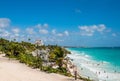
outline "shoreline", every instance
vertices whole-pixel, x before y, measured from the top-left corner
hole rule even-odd
[[[107,66],[106,65],[110,64],[109,63],[104,61],[102,62],[98,62],[96,61],[95,63],[93,59],[92,61],[88,55],[82,55],[84,56],[75,53],[68,49],[67,50],[71,51],[72,54],[67,56],[72,59],[73,59],[73,63],[77,65],[78,69],[79,69],[80,75],[87,78],[89,75],[90,80],[92,77],[93,80],[98,81],[105,81],[103,80],[108,81],[120,81],[120,79],[117,77],[120,77],[120,73],[118,72],[113,72],[115,71],[111,72],[107,71],[108,69],[107,70],[101,69]],[[106,67],[110,67],[111,66],[109,66]],[[94,77],[96,78],[93,78]],[[97,79],[99,80],[96,80]]]
[[[68,60],[72,63],[69,65],[75,66],[77,68],[77,72],[78,76],[82,76],[80,77],[88,79],[95,81],[99,81],[95,73],[84,67],[79,66],[74,62],[70,60]],[[74,77],[74,73],[71,69],[71,73]],[[72,58],[68,56],[71,60]],[[92,76],[91,77],[91,75],[92,75]],[[95,77],[94,78],[94,76],[95,76]]]

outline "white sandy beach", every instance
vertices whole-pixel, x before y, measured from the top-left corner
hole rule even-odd
[[[120,72],[114,72],[114,70],[109,71],[109,69],[104,69],[104,67],[110,67],[110,63],[105,61],[99,62],[95,61],[89,58],[91,57],[87,55],[82,55],[81,53],[81,55],[75,52],[71,52],[73,53],[67,56],[72,59],[73,59],[73,63],[76,64],[80,73],[80,75],[87,78],[88,76],[91,80],[92,79],[96,81],[120,81],[120,77],[119,79],[120,76]]]
[[[41,70],[33,69],[24,64],[17,62],[19,61],[13,60],[9,60],[8,58],[4,57],[3,53],[1,56],[0,54],[0,81],[74,81],[74,79],[72,78],[57,74],[51,73],[47,73],[39,71]],[[82,80],[78,80],[76,81],[80,81]]]

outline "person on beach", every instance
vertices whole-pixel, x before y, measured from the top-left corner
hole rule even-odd
[[[105,69],[104,72],[105,73],[106,73]]]
[[[77,79],[77,68],[74,64],[73,67],[75,78],[76,81]]]
[[[100,72],[98,72],[99,74],[100,76]]]
[[[118,71],[115,70],[114,72],[116,73]]]

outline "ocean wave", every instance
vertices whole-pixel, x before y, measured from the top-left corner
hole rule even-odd
[[[94,60],[91,58],[93,57],[86,54],[84,54],[86,53],[82,51],[82,52],[77,51],[73,50],[70,52],[73,53],[67,56],[69,57],[74,60],[72,61],[77,65],[79,70],[80,70],[80,74],[83,76],[90,77],[96,81],[98,80],[96,80],[98,77],[99,81],[120,81],[119,76],[120,78],[120,73],[118,71],[118,67],[116,70],[115,67],[112,65],[110,64],[112,63],[105,61],[100,61]],[[114,69],[112,68],[114,67]],[[81,69],[82,67],[82,71]]]

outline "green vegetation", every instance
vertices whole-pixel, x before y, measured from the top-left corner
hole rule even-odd
[[[5,39],[1,38],[0,39],[0,51],[1,51],[6,54],[7,57],[11,58],[15,58],[21,62],[22,63],[24,63],[33,68],[39,68],[41,70],[48,72],[61,73],[59,74],[70,75],[66,72],[68,71],[63,67],[62,68],[63,62],[64,57],[68,54],[66,53],[71,53],[69,52],[63,48],[60,47],[56,45],[57,46],[50,46],[52,45],[44,46],[45,45],[41,46],[37,46],[34,44],[33,44],[26,42],[22,41],[22,42],[9,41]],[[44,49],[48,49],[50,50],[48,60],[50,61],[48,62],[53,62],[57,65],[59,66],[59,67],[55,69],[50,66],[51,65],[47,66],[43,66],[43,62],[44,62],[42,58],[41,57],[33,56],[31,52],[36,50],[37,49],[39,50]],[[30,40],[29,38],[28,40]]]
[[[45,45],[41,46],[36,45],[38,46],[34,45],[36,44],[30,44],[32,43],[21,41],[23,42],[16,42],[15,38],[14,41],[9,41],[5,39],[1,38],[0,39],[0,52],[2,52],[6,54],[6,57],[13,58],[14,58],[18,60],[22,63],[24,63],[29,66],[33,68],[38,68],[42,71],[44,71],[50,73],[57,73],[68,76],[71,76],[71,74],[67,71],[66,66],[67,65],[64,61],[65,58],[67,54],[70,54],[70,52],[63,48],[59,46],[55,45],[56,46],[52,45],[44,46]],[[47,62],[44,62],[43,58],[42,58],[39,56],[34,56],[33,57],[32,52],[36,50],[36,49],[39,50],[45,49],[43,50],[49,49],[49,55],[48,57],[49,65],[45,66],[44,64]],[[53,69],[52,64],[49,63],[55,63],[53,64],[58,66],[58,68],[54,68]],[[85,79],[80,77],[80,79],[83,79],[85,81],[91,81],[87,79]],[[30,41],[31,39],[29,38],[28,40]]]

